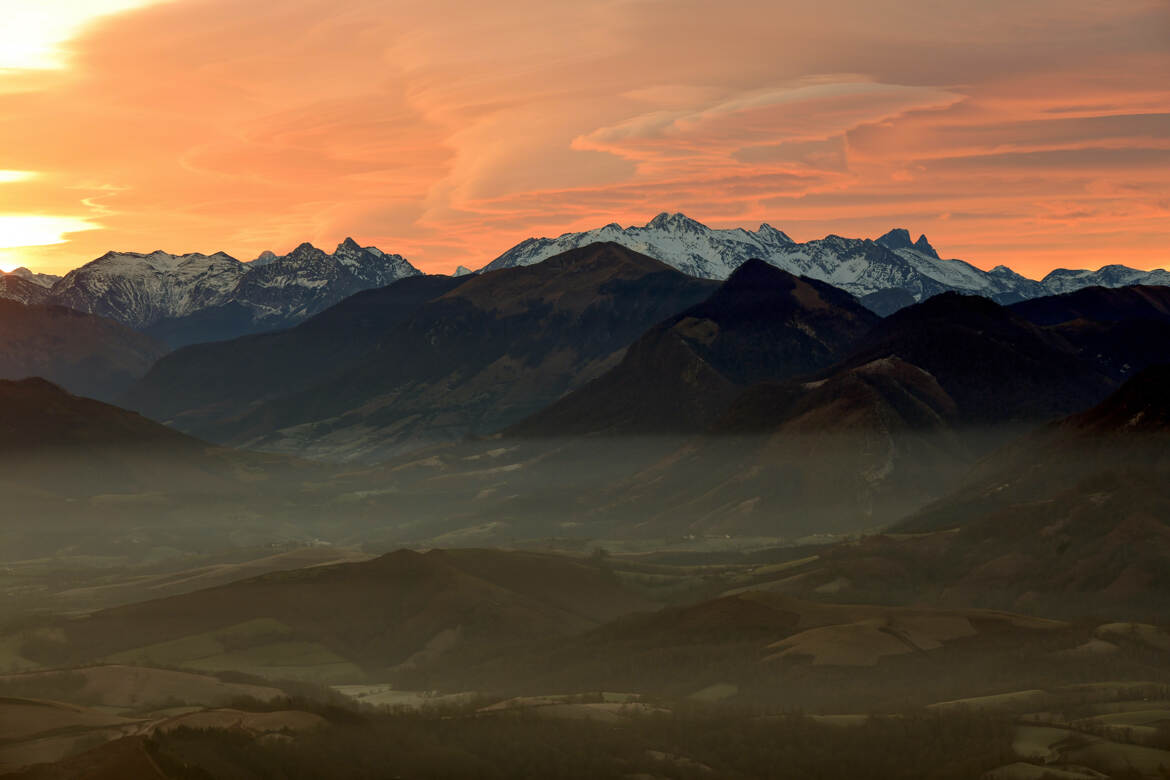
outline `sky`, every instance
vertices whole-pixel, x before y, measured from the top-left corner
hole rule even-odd
[[[895,226],[926,234],[944,257],[960,257],[986,269],[1002,263],[1036,277],[1055,267],[1166,267],[1170,262],[1170,4],[1163,0],[1005,0],[965,3],[930,0],[721,0],[497,0],[491,3],[442,0],[0,0],[0,267],[62,273],[110,250],[223,251],[244,260],[309,241],[330,249],[346,236],[402,254],[426,272],[481,266],[524,238],[621,223],[642,225],[661,211],[679,211],[714,227],[774,225],[798,240],[838,235],[875,237]]]

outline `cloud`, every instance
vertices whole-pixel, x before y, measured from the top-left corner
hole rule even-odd
[[[815,5],[771,0],[584,0],[573,4],[515,0],[480,5],[449,0],[290,0],[277,4],[214,0],[176,0],[103,18],[69,42],[68,69],[0,76],[0,169],[39,173],[0,187],[0,213],[82,218],[101,226],[27,255],[43,268],[64,270],[111,249],[227,250],[243,258],[310,240],[328,246],[347,235],[400,252],[430,271],[480,265],[527,235],[645,220],[659,211],[679,209],[717,225],[769,222],[802,239],[833,232],[872,236],[898,224],[928,233],[939,248],[987,267],[1002,262],[1038,274],[1051,262],[1065,265],[1117,260],[1146,266],[1167,264],[1165,154],[1170,136],[1170,53],[1166,51],[1167,7],[1153,0],[990,1],[960,10],[924,0],[823,0]]]

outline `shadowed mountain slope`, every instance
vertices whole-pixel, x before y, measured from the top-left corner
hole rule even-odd
[[[37,486],[57,496],[76,496],[170,490],[192,492],[235,483],[238,469],[248,463],[249,455],[214,447],[131,412],[91,399],[74,396],[40,377],[17,381],[0,381],[0,462],[4,463],[0,480],[20,486],[23,491]]]
[[[802,587],[812,589],[826,582],[839,582],[842,599],[864,592],[885,598],[983,605],[1057,615],[1109,614],[1163,620],[1170,600],[1170,486],[1170,369],[1163,366],[1144,371],[1095,408],[1042,428],[984,459],[955,492],[929,505],[893,529],[891,534],[833,550],[803,578]]]
[[[417,276],[403,279],[388,286],[356,294],[298,326],[288,330],[184,347],[163,358],[120,401],[156,419],[170,420],[184,429],[199,430],[201,425],[237,416],[264,401],[304,390],[331,373],[359,360],[393,328],[426,302],[458,286],[463,280],[442,276]]]
[[[838,364],[798,380],[758,383],[743,390],[704,434],[608,490],[596,513],[639,535],[656,536],[674,533],[747,533],[790,537],[816,533],[856,531],[895,521],[950,490],[975,458],[1031,426],[1092,404],[1108,393],[1114,382],[1080,356],[1074,346],[986,299],[947,293],[905,309],[876,324],[851,354]]]
[[[796,277],[758,260],[750,260],[741,265],[711,297],[653,327],[629,348],[621,363],[606,374],[509,430],[510,434],[531,436],[701,431],[717,417],[745,385],[812,372],[831,364],[879,320],[847,293],[820,282]]]
[[[305,493],[306,485],[328,476],[326,471],[314,465],[279,456],[257,454],[213,446],[133,413],[95,400],[74,396],[45,380],[34,378],[18,381],[0,381],[0,489],[4,496],[4,522],[0,529],[0,547],[4,560],[83,551],[87,554],[138,558],[152,553],[173,554],[177,550],[218,549],[314,532],[305,529],[325,516],[337,521],[339,512],[326,512]]]
[[[56,306],[22,304],[14,301],[0,300],[0,379],[20,379],[33,376],[43,377],[78,394],[110,400],[147,372],[151,365],[165,350],[162,346],[150,338],[108,319]]]
[[[970,424],[995,424],[1044,421],[1085,408],[1102,400],[1114,386],[1110,378],[1081,358],[1076,348],[1060,335],[1046,331],[992,301],[980,297],[946,293],[895,313],[880,323],[845,363],[846,367],[862,365],[877,359],[895,356],[930,373],[955,402],[958,420]]]
[[[944,491],[970,459],[969,448],[951,429],[956,405],[927,372],[892,357],[835,372],[830,378],[812,383],[760,383],[746,390],[708,430],[655,463],[620,482],[609,493],[601,515],[621,519],[629,532],[652,537],[677,533],[755,535],[794,538],[812,534],[851,532],[890,522]]]
[[[653,324],[709,296],[716,284],[686,276],[652,259],[613,244],[598,244],[571,251],[536,265],[460,278],[461,284],[432,298],[378,334],[375,345],[353,359],[320,368],[306,360],[301,369],[318,381],[260,404],[244,414],[187,422],[192,410],[152,405],[166,395],[144,385],[131,395],[137,407],[175,421],[177,425],[212,439],[255,448],[343,460],[381,458],[398,451],[498,430],[537,410],[615,364],[624,348]],[[335,316],[351,304],[349,300],[333,311]]]
[[[916,530],[947,527],[1000,508],[1048,499],[1086,479],[1108,474],[1132,475],[1170,471],[1170,366],[1163,365],[1146,369],[1099,405],[1038,430],[981,463],[963,490],[904,524],[907,529]],[[1170,487],[1166,488],[1166,498],[1170,501]]]
[[[1013,311],[1057,334],[1077,349],[1083,358],[1114,379],[1122,381],[1149,366],[1170,362],[1170,287],[1136,285],[1122,288],[1090,287],[1070,293],[1025,302],[1012,306]]]
[[[1013,312],[1038,325],[1056,325],[1080,319],[1104,322],[1117,322],[1137,320],[1170,320],[1170,287],[1135,285],[1121,288],[1089,287],[1073,292],[1025,301],[1013,304],[1010,308]]]

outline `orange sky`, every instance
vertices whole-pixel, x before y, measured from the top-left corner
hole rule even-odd
[[[1094,267],[1115,261],[1142,268],[1170,265],[1170,5],[1162,0],[988,0],[975,4],[914,0],[724,0],[718,3],[681,0],[497,0],[491,3],[397,0],[169,0],[37,0],[43,18],[9,23],[8,41],[44,41],[0,59],[0,266],[63,272],[110,250],[226,251],[245,260],[268,248],[283,253],[305,239],[330,248],[346,235],[406,256],[425,271],[480,266],[521,239],[619,222],[642,224],[659,211],[680,211],[715,227],[771,223],[801,241],[826,235],[875,236],[896,225],[927,234],[943,255],[1040,276],[1053,267]]]

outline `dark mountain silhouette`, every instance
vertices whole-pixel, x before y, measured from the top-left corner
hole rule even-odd
[[[1110,472],[1129,475],[1170,470],[1170,366],[1163,365],[1146,369],[1099,405],[1042,428],[983,461],[962,491],[906,522],[905,527],[912,530],[948,527],[1007,506],[1036,502],[1075,486],[1079,481]]]
[[[0,381],[0,458],[4,465],[1,480],[26,488],[38,486],[57,495],[73,496],[180,489],[185,492],[232,481],[233,463],[230,454],[131,412],[91,399],[74,396],[44,379],[34,378],[17,381]]]
[[[166,350],[150,338],[108,319],[81,313],[60,306],[26,305],[14,301],[0,300],[0,379],[20,379],[32,376],[44,377],[78,394],[110,400],[147,372],[152,363]]]
[[[0,489],[4,496],[4,526],[0,530],[0,546],[13,558],[80,549],[92,554],[143,556],[156,547],[169,545],[191,549],[232,546],[231,538],[261,532],[269,539],[275,528],[320,517],[322,509],[301,495],[303,482],[324,479],[328,473],[316,466],[280,456],[260,455],[210,445],[129,411],[91,399],[75,396],[41,378],[0,382]]]
[[[361,292],[292,329],[185,347],[163,358],[120,401],[156,419],[173,420],[182,428],[199,430],[201,426],[239,415],[263,401],[299,392],[320,382],[321,378],[350,365],[375,347],[390,329],[407,319],[422,304],[458,286],[464,280],[443,276],[417,276],[403,279],[388,286]]]
[[[707,431],[627,478],[613,489],[604,512],[620,518],[627,531],[650,537],[687,533],[734,533],[794,538],[812,534],[856,531],[896,520],[946,490],[970,460],[970,450],[952,429],[956,405],[927,372],[893,357],[839,370],[826,379],[813,382],[760,383],[743,392]]]
[[[1115,385],[1107,375],[1081,358],[1077,349],[1059,334],[1044,330],[1003,306],[981,297],[944,293],[902,310],[883,320],[844,363],[846,367],[862,365],[880,358],[896,357],[928,372],[955,402],[958,422],[969,424],[1038,423],[1082,409],[1102,400]]]
[[[701,431],[721,414],[743,387],[760,381],[783,379],[823,368],[842,356],[879,319],[847,293],[818,281],[796,277],[759,260],[750,260],[741,265],[711,297],[653,327],[629,348],[621,363],[606,374],[509,430],[512,434],[556,436],[590,433],[648,433]]]
[[[235,414],[234,385],[214,375],[204,382],[226,388],[220,399],[231,408],[227,416],[195,412],[222,402],[203,396],[189,409],[165,401],[167,385],[148,378],[127,397],[135,407],[213,440],[253,447],[342,459],[373,459],[423,444],[494,432],[534,412],[615,364],[623,350],[652,324],[707,297],[717,284],[686,276],[656,261],[614,244],[595,244],[559,255],[540,264],[465,277],[450,282],[459,286],[438,294],[370,339],[375,345],[341,363],[302,361],[301,372],[317,380],[263,402],[243,415]],[[174,375],[189,375],[178,359],[167,369]],[[333,316],[345,316],[348,301],[334,310]]]
[[[1013,312],[1038,325],[1057,325],[1077,320],[1093,320],[1103,322],[1119,322],[1137,320],[1170,320],[1170,287],[1133,285],[1128,287],[1108,288],[1098,286],[1088,287],[1072,292],[1024,301],[1009,307]]]
[[[1118,381],[1123,381],[1146,367],[1170,361],[1170,287],[1134,285],[1120,288],[1089,287],[1075,292],[1028,301],[1012,306],[1013,311],[1059,335],[1076,348],[1084,359]]]
[[[606,493],[594,514],[632,534],[655,537],[681,533],[746,533],[787,537],[861,530],[893,522],[950,491],[974,459],[1030,427],[1097,402],[1115,386],[1112,379],[1081,356],[1075,346],[987,299],[948,293],[907,308],[876,324],[840,363],[799,379],[751,384],[727,404],[727,383],[714,396],[726,409],[704,431],[648,467],[640,466]],[[645,392],[644,415],[653,415],[653,392]],[[692,401],[684,410],[695,415],[701,404]],[[597,420],[616,408],[612,404],[594,415]],[[698,393],[711,387],[695,384]]]

